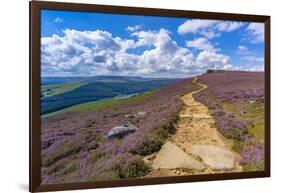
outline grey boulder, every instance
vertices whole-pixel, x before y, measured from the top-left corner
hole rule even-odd
[[[127,134],[135,132],[138,128],[132,124],[128,122],[123,123],[122,125],[113,127],[111,130],[107,135],[107,137],[108,139],[117,137],[121,137],[127,135]]]

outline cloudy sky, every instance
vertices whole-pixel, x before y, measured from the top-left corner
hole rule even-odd
[[[152,77],[188,77],[200,74],[210,68],[215,69],[223,69],[255,71],[263,71],[264,63],[264,25],[261,23],[256,23],[199,19],[140,16],[132,16],[112,14],[104,14],[62,11],[41,10],[41,68],[42,76],[84,76],[107,75],[122,75]]]

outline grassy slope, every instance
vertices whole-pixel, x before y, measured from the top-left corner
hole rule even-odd
[[[100,110],[104,108],[109,107],[116,104],[127,102],[133,102],[143,98],[149,96],[153,94],[153,92],[148,92],[137,96],[129,97],[131,98],[117,99],[107,99],[100,101],[89,102],[76,105],[51,113],[46,114],[40,117],[44,118],[60,114],[61,113],[63,113],[75,111],[89,111]]]
[[[147,91],[151,91],[165,86],[177,80],[172,79],[164,80],[161,79],[151,80],[148,79],[144,81],[126,80],[123,76],[123,83],[120,76],[116,81],[110,80],[83,80],[88,82],[83,85],[79,84],[84,82],[82,81],[78,83],[70,83],[63,85],[47,85],[46,84],[47,88],[42,88],[43,93],[42,95],[46,95],[50,97],[43,97],[41,101],[41,115],[58,111],[71,106],[88,102],[97,101],[112,98],[119,95],[128,95],[134,93],[142,93]]]
[[[249,133],[249,134],[254,136],[258,139],[262,141],[264,141],[264,116],[262,112],[264,112],[264,103],[259,101],[253,104],[246,103],[246,102],[238,104],[232,103],[228,103],[226,102],[222,103],[223,106],[226,111],[233,112],[236,117],[240,120],[251,123],[252,124],[247,124],[247,129]]]
[[[81,82],[76,82],[74,83],[58,84],[52,84],[42,85],[42,89],[41,90],[44,95],[45,96],[49,96],[47,97],[58,95],[75,89],[85,84]]]

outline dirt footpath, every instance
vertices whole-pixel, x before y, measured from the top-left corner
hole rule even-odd
[[[193,82],[201,87],[201,88],[183,96],[181,98],[184,103],[184,107],[180,113],[180,119],[176,125],[176,133],[168,137],[168,140],[162,147],[160,151],[144,158],[145,161],[151,165],[152,169],[151,173],[146,177],[175,176],[182,175],[203,174],[241,171],[241,167],[238,164],[239,156],[231,150],[230,146],[226,139],[216,130],[214,118],[210,115],[207,107],[201,103],[197,102],[192,95],[199,92],[207,88],[207,85],[202,84],[197,81],[197,78],[194,78]]]

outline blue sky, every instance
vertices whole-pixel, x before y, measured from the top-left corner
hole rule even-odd
[[[203,73],[206,69],[211,68],[238,70],[263,71],[264,63],[263,59],[264,55],[263,24],[257,23],[211,20],[203,20],[188,18],[180,18],[124,15],[114,14],[45,10],[41,10],[41,58],[42,76],[84,76],[107,75],[132,75],[152,77],[188,77]]]

